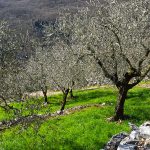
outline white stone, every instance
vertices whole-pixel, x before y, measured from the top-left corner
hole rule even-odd
[[[57,111],[57,114],[61,114],[61,111]]]
[[[139,131],[137,130],[133,131],[132,131],[129,136],[130,139],[134,140],[139,139]]]
[[[149,124],[146,123],[142,125],[139,127],[140,136],[143,138],[150,138],[150,128]]]
[[[100,104],[103,106],[104,106],[107,104],[105,103]]]

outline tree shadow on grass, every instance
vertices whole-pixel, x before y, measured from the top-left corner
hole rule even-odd
[[[139,89],[135,91],[129,91],[127,98],[143,98],[144,99],[150,97],[150,89]]]
[[[143,122],[147,120],[147,121],[150,120],[150,113],[149,109],[150,111],[150,106],[146,107],[134,107],[136,108],[133,107],[128,109],[129,111],[127,112],[131,115],[130,116],[129,120],[135,122],[139,122],[139,121]]]
[[[75,142],[72,141],[68,139],[66,139],[64,143],[66,146],[67,144],[67,147],[71,150],[85,150],[85,148],[84,147],[80,145]]]
[[[145,89],[141,88],[142,89],[137,89],[129,91],[126,102],[125,103],[125,109],[129,117],[129,119],[128,120],[132,122],[139,122],[139,121],[143,123],[146,120],[150,120],[150,91],[149,89]]]
[[[86,146],[83,145],[83,146],[75,142],[68,139],[66,139],[63,141],[63,145],[65,146],[70,150],[80,150],[91,149],[93,148],[88,147],[88,143],[89,144],[88,142]],[[93,144],[97,146],[97,149],[101,149],[99,148],[104,147],[106,143],[103,143],[99,141],[95,141]]]
[[[74,91],[74,96],[76,96],[72,99],[71,100],[68,96],[67,103],[68,104],[73,104],[79,102],[85,102],[92,101],[92,99],[100,98],[109,97],[111,98],[109,99],[113,99],[117,96],[116,95],[113,91],[107,90],[94,89],[90,89],[90,90],[75,92]],[[62,98],[62,95],[59,95],[59,97],[54,95],[54,96],[48,98],[48,99],[52,105],[53,106],[60,106],[62,100],[61,96]]]
[[[108,97],[109,96],[110,97],[114,97],[115,95],[116,94],[112,91],[109,91],[105,90],[107,91],[95,90],[89,90],[85,92],[80,92],[75,95],[76,97],[75,101],[86,101],[97,98]]]
[[[133,91],[129,92],[128,96],[127,97],[127,103],[131,103],[129,104],[135,106],[133,105],[138,106],[145,104],[149,105],[150,103],[150,90],[148,89],[140,89],[136,91]]]

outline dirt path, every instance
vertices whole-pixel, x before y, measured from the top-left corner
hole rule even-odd
[[[138,87],[146,88],[150,89],[150,84],[142,84],[138,85]]]
[[[38,92],[27,93],[29,96],[34,97],[39,97],[43,96],[43,95],[42,91],[36,91]],[[59,91],[54,91],[48,90],[47,94],[48,96],[60,94],[63,92]],[[81,89],[81,91],[88,90],[96,89],[100,87],[97,86],[92,86],[94,87],[89,87]]]
[[[26,92],[24,97],[28,97],[26,98],[33,97],[37,97],[35,98],[43,97],[43,95],[42,91],[36,91],[38,92],[27,93]],[[93,86],[85,88],[82,88],[81,91],[88,90],[99,89],[97,88],[111,87],[112,87],[113,89],[114,85],[104,85],[100,86]],[[60,94],[63,92],[59,91],[54,91],[48,90],[47,95],[48,96],[50,96]],[[150,89],[150,83],[144,83],[137,85],[137,87],[147,88]]]
[[[42,91],[36,91],[38,92],[33,92],[29,94],[29,96],[38,97],[44,96],[43,95]],[[61,91],[52,91],[48,90],[47,95],[49,96],[54,95],[61,94]]]

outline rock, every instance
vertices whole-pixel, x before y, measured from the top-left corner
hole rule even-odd
[[[69,111],[68,112],[66,109],[65,114],[69,115],[67,114],[70,114]]]
[[[126,133],[119,133],[121,134],[114,135],[111,139],[107,144],[104,149],[107,150],[117,150],[117,148],[122,140],[123,139],[127,137],[129,135]]]
[[[54,117],[58,114],[54,113],[56,114],[51,114],[51,117]]]
[[[131,128],[131,130],[139,130],[139,128],[135,125],[129,122],[130,123],[128,123]]]
[[[106,104],[107,103],[102,103],[101,106],[105,106]]]
[[[129,138],[131,137],[127,137],[121,141],[117,149],[118,150],[136,150],[137,149],[138,141],[139,140],[133,140]]]
[[[132,131],[129,136],[130,139],[133,140],[138,140],[139,138],[139,131],[137,130],[133,131]]]
[[[146,139],[145,144],[144,142],[144,146],[146,149],[150,149],[150,139]]]
[[[59,115],[63,113],[63,111],[57,111],[56,113]]]
[[[143,124],[138,128],[136,125],[129,123],[129,127],[130,126],[132,130],[130,134],[129,135],[125,133],[126,134],[122,133],[118,134],[112,137],[112,138],[107,144],[105,147],[105,150],[150,150],[150,122],[146,122]]]
[[[48,104],[48,102],[44,102],[43,105],[43,106],[47,106]]]
[[[145,123],[139,127],[140,137],[147,139],[149,139],[150,137],[150,122],[147,122]]]

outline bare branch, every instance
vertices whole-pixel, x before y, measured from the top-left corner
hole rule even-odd
[[[138,64],[138,70],[140,73],[142,69],[142,65],[143,63],[146,59],[146,57],[147,59],[150,53],[150,49],[147,47],[142,43],[141,45],[142,45],[145,51],[145,55],[141,58]]]
[[[150,64],[145,71],[143,72],[145,73],[140,74],[142,75],[138,77],[138,78],[134,83],[130,84],[129,85],[129,89],[133,88],[135,86],[141,82],[147,75],[150,71]]]
[[[116,30],[111,29],[110,27],[106,25],[101,25],[105,28],[106,28],[113,33],[116,39],[118,44],[119,44],[120,52],[120,54],[129,65],[131,70],[135,70],[135,69],[131,63],[131,62],[123,52],[123,50],[122,46],[121,41],[118,35],[115,31]]]

